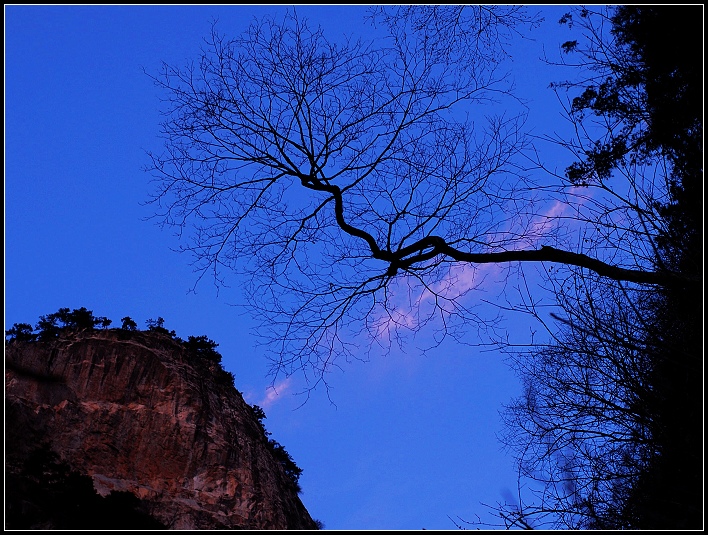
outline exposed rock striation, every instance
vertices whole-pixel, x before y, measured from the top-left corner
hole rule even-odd
[[[126,491],[138,498],[146,513],[170,529],[314,529],[318,528],[299,499],[297,485],[274,455],[256,414],[232,385],[214,380],[202,364],[196,365],[184,346],[163,333],[112,329],[62,333],[55,341],[13,342],[6,344],[6,475],[18,477],[30,456],[44,443],[73,471],[90,477],[97,492],[102,496]]]

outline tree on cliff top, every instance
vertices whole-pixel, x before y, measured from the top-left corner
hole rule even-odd
[[[95,317],[91,310],[82,307],[73,311],[68,308],[60,308],[57,312],[41,316],[34,328],[29,324],[23,323],[15,323],[11,329],[6,331],[6,339],[20,341],[31,341],[40,340],[45,341],[55,339],[63,331],[94,330],[97,325],[105,329],[111,325],[112,321],[106,317]]]

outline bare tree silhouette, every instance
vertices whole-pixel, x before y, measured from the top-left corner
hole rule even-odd
[[[253,24],[240,38],[228,39],[214,30],[198,62],[183,68],[167,66],[153,79],[165,92],[164,152],[151,155],[158,187],[154,199],[161,222],[189,235],[184,250],[192,254],[201,277],[210,272],[217,286],[224,283],[224,271],[237,270],[250,276],[249,298],[253,314],[264,323],[261,333],[271,343],[274,371],[289,374],[301,369],[317,385],[338,358],[363,358],[354,340],[361,332],[378,333],[386,322],[414,330],[435,320],[440,324],[440,335],[455,336],[462,327],[492,328],[493,320],[481,317],[461,297],[473,288],[453,285],[455,269],[461,265],[545,262],[577,266],[614,280],[665,286],[688,284],[686,278],[669,270],[656,270],[646,258],[617,246],[617,232],[625,232],[631,240],[651,238],[652,230],[634,224],[644,210],[630,199],[617,197],[617,206],[597,203],[580,192],[568,192],[567,181],[550,185],[531,180],[530,140],[524,133],[524,109],[514,97],[503,67],[504,38],[520,24],[534,22],[515,8],[484,7],[462,12],[474,38],[467,46],[454,46],[455,39],[432,38],[427,26],[411,16],[380,17],[388,36],[376,44],[354,40],[335,45],[292,13],[281,24],[270,18]],[[607,240],[581,249],[570,238],[562,216],[544,214],[549,202],[560,200],[580,211],[575,217]],[[418,312],[414,323],[404,323],[392,288],[397,280],[412,291],[433,294],[434,307]],[[492,115],[495,103],[516,111]],[[453,16],[453,11],[438,10],[437,15]]]

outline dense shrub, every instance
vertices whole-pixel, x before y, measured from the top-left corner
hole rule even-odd
[[[222,355],[216,351],[217,343],[203,335],[204,336],[189,336],[187,340],[183,344],[187,350],[190,356],[216,363],[220,363],[222,359]]]

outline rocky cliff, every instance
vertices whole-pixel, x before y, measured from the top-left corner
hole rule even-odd
[[[28,511],[42,507],[25,496],[33,489],[27,479],[32,461],[44,447],[52,456],[53,466],[63,465],[72,476],[89,477],[100,496],[128,496],[133,502],[133,511],[155,521],[155,525],[175,529],[317,529],[316,525],[298,497],[297,481],[269,441],[257,413],[228,381],[218,380],[224,369],[198,360],[180,340],[160,331],[91,330],[63,332],[46,341],[13,341],[6,344],[6,529],[12,519],[27,518]],[[58,527],[50,518],[30,529]],[[46,466],[37,471],[46,475]]]

